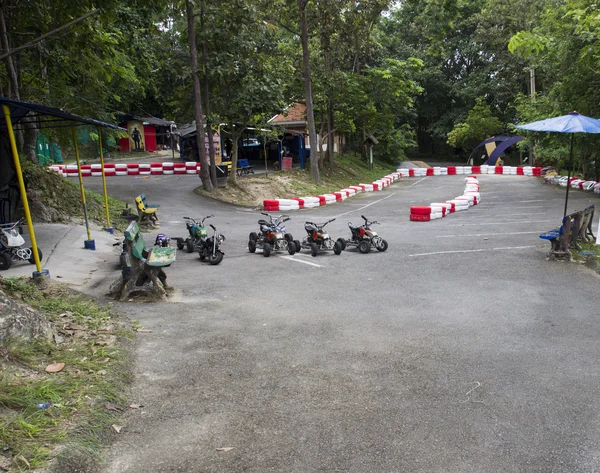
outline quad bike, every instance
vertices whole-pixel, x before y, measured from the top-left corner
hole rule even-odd
[[[0,224],[0,270],[8,270],[12,265],[13,261],[27,261],[31,264],[35,264],[34,252],[32,248],[21,248],[25,241],[20,232],[19,226],[23,223],[23,219],[14,223]],[[41,262],[42,257],[42,251],[38,248],[38,255]]]
[[[302,243],[302,248],[310,250],[313,257],[317,256],[319,251],[328,250],[333,250],[336,255],[340,255],[344,248],[344,244],[341,238],[336,241],[332,240],[330,236],[324,227],[335,220],[335,218],[322,224],[318,224],[311,222],[305,222],[305,229],[307,234]]]
[[[215,215],[210,215],[205,217],[199,222],[189,217],[183,217],[186,222],[186,226],[189,235],[187,239],[181,238],[177,238],[177,248],[180,250],[186,249],[188,253],[194,252],[195,246],[200,243],[202,239],[206,239],[208,235],[207,227],[203,225],[205,220],[213,217]]]
[[[204,225],[204,221],[208,218],[214,217],[211,215],[204,218],[199,222],[192,218],[188,217],[184,217],[188,231],[190,236],[186,239],[181,238],[177,239],[177,247],[181,250],[185,247],[188,253],[195,251],[199,253],[201,262],[206,259],[212,265],[217,265],[223,260],[224,254],[220,249],[220,244],[225,240],[225,236],[217,232],[216,228],[211,224],[210,226],[214,233],[209,238],[207,229]]]
[[[374,221],[370,221],[365,217],[361,215],[365,222],[362,226],[356,226],[349,222],[348,225],[351,231],[351,238],[346,240],[338,239],[338,241],[343,242],[345,250],[348,246],[355,246],[358,248],[359,252],[365,254],[370,252],[371,248],[377,249],[377,250],[382,252],[387,250],[388,246],[387,241],[381,238],[375,231],[371,230],[370,226],[379,222]]]
[[[166,235],[161,233],[157,235],[154,246],[163,247],[169,247],[170,245],[170,238]]]
[[[299,240],[294,240],[291,234],[285,232],[286,227],[281,225],[291,218],[286,215],[280,215],[274,219],[270,214],[264,213],[260,213],[270,218],[270,222],[262,219],[258,221],[260,228],[260,233],[251,232],[249,236],[248,249],[252,254],[258,249],[262,249],[264,257],[268,257],[274,251],[286,250],[291,255],[299,251],[301,246]]]

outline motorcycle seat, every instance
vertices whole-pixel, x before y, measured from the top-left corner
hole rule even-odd
[[[268,226],[269,224],[270,223],[265,220],[262,220],[262,219],[258,221],[258,224],[261,225],[266,225]]]

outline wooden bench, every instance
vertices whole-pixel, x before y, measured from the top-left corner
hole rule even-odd
[[[541,234],[540,238],[550,241],[551,248],[548,254],[548,259],[553,260],[560,258],[571,259],[571,248],[580,249],[577,240],[579,236],[583,214],[585,212],[581,211],[565,216],[560,227]]]
[[[162,298],[166,296],[167,278],[163,268],[170,266],[176,260],[176,249],[159,247],[148,248],[140,231],[138,223],[133,221],[128,226],[124,234],[125,248],[128,266],[124,271],[120,287],[112,291],[123,301],[127,300],[135,293],[148,293]]]
[[[145,193],[143,193],[138,196],[135,199],[136,206],[138,211],[139,218],[139,222],[141,223],[147,220],[153,222],[158,222],[158,217],[156,213],[160,205],[155,205],[151,206],[147,204],[146,199]]]
[[[248,159],[239,159],[237,165],[237,173],[236,171],[237,176],[247,175],[252,174],[254,174],[253,167],[255,166],[250,165]]]
[[[594,212],[595,208],[593,204],[582,211],[582,216],[580,230],[579,228],[578,240],[585,242],[594,242],[596,239],[592,229],[592,224],[594,216]]]
[[[154,208],[159,209],[160,207],[160,205],[154,204],[150,205],[147,201],[145,193],[141,193],[139,197],[140,197],[145,206],[149,208]]]

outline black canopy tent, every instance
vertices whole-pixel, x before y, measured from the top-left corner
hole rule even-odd
[[[24,124],[32,124],[37,128],[48,128],[71,127],[78,169],[81,194],[88,239],[84,244],[84,248],[95,249],[95,242],[92,240],[87,217],[87,211],[75,129],[75,125],[91,125],[97,128],[99,135],[101,163],[107,221],[107,229],[111,231],[103,158],[101,135],[101,127],[126,131],[115,125],[76,115],[61,109],[0,97],[0,102],[3,112],[0,116],[0,218],[5,219],[11,219],[18,204],[19,196],[22,202],[32,245],[33,254],[38,272],[34,272],[34,277],[49,277],[49,272],[42,269],[24,182],[14,135],[15,129],[22,129]]]

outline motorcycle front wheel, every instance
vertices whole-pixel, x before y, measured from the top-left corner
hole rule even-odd
[[[211,252],[208,257],[208,260],[211,265],[218,265],[223,259],[223,253],[217,250],[214,255]]]
[[[382,239],[377,247],[377,249],[378,251],[383,252],[387,250],[388,246],[388,244],[386,240]]]
[[[186,242],[186,249],[188,253],[192,253],[194,250],[194,245],[192,240],[191,239],[187,239]]]
[[[315,257],[318,255],[318,249],[319,249],[317,244],[313,242],[313,243],[310,244],[311,250],[311,254],[314,258]]]

